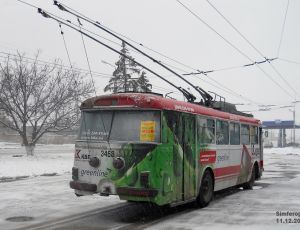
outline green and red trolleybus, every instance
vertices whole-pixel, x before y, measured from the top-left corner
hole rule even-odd
[[[88,99],[82,103],[81,108],[82,114],[79,134],[76,142],[74,164],[70,186],[74,190],[76,195],[88,195],[97,193],[101,195],[118,195],[120,199],[132,201],[149,202],[159,205],[176,205],[195,200],[200,207],[208,205],[212,198],[213,192],[235,186],[240,186],[251,190],[255,180],[261,176],[263,168],[262,132],[259,120],[246,116],[221,111],[198,104],[179,101],[150,93],[120,93],[110,95],[99,96]]]

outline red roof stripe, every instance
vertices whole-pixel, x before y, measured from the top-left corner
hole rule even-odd
[[[81,108],[85,108],[87,106],[107,106],[111,105],[118,106],[136,106],[142,108],[149,108],[165,110],[171,110],[184,112],[196,114],[223,119],[234,121],[237,121],[259,125],[260,125],[260,121],[257,119],[229,113],[210,108],[197,104],[190,103],[167,98],[162,97],[158,95],[153,94],[133,93],[118,93],[120,94],[115,94],[99,96],[87,100],[82,104]]]

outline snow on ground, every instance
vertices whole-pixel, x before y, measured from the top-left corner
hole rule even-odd
[[[99,195],[80,197],[76,197],[73,190],[68,186],[71,179],[71,170],[73,165],[74,149],[74,145],[70,144],[62,145],[37,145],[35,152],[35,156],[26,156],[25,149],[19,144],[6,143],[0,142],[0,229],[7,230],[25,226],[29,224],[39,223],[46,220],[59,218],[65,216],[69,216],[75,213],[80,213],[122,202],[116,196],[106,197],[100,197]],[[9,222],[4,219],[16,216],[27,216],[34,217],[34,221],[26,222]],[[17,155],[19,157],[12,157]]]
[[[267,154],[278,154],[295,155],[300,155],[300,148],[292,147],[286,147],[284,148],[264,148],[264,153]]]
[[[62,174],[70,172],[73,164],[74,148],[74,144],[58,145],[37,145],[35,149],[35,156],[26,156],[25,148],[19,144],[12,143],[0,142],[0,181],[7,180],[14,178],[20,178],[38,176],[42,175],[57,174]]]
[[[13,229],[52,220],[109,206],[123,202],[117,196],[103,197],[96,195],[77,198],[74,194],[73,190],[68,187],[71,179],[71,170],[73,162],[74,145],[38,145],[36,151],[36,157],[13,157],[13,155],[25,155],[24,151],[20,145],[5,143],[0,143],[0,177],[31,176],[25,179],[8,182],[0,182],[0,229]],[[255,229],[259,230],[276,229],[300,229],[300,224],[287,224],[277,223],[277,219],[286,219],[275,215],[277,211],[287,211],[300,213],[300,148],[273,148],[264,150],[264,165],[265,171],[261,180],[257,181],[254,190],[246,191],[242,190],[215,200],[206,208],[193,210],[186,213],[179,213],[172,217],[157,221],[157,224],[153,224],[149,229],[203,229],[207,230],[222,229]],[[34,221],[22,222],[8,222],[6,218],[16,216],[28,216],[33,217]],[[37,176],[45,173],[57,173],[57,176]]]
[[[300,148],[271,148],[264,150],[264,166],[265,170],[261,179],[255,183],[254,189],[246,191],[242,190],[215,200],[207,207],[176,216],[174,218],[165,220],[147,229],[152,230],[174,229],[175,230],[180,229],[227,230],[231,229],[236,230],[242,229],[247,230],[292,230],[296,229],[300,230]],[[292,212],[298,216],[277,216],[276,211],[281,212]],[[298,222],[296,223],[284,223],[289,220]]]

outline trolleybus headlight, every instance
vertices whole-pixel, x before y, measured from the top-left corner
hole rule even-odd
[[[125,164],[125,163],[124,159],[120,157],[117,157],[113,159],[113,167],[120,170],[120,169],[124,168]]]
[[[99,158],[95,157],[92,157],[89,161],[90,166],[94,167],[98,167],[100,165],[100,161]]]

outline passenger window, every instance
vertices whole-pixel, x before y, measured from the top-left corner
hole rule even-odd
[[[241,140],[242,144],[246,144],[246,145],[250,143],[250,130],[249,125],[241,125]]]
[[[210,144],[215,143],[215,121],[212,119],[207,119],[197,116],[197,123],[198,139],[200,143]]]
[[[225,145],[229,144],[229,127],[228,122],[224,121],[217,120],[216,123],[216,143],[219,145]]]
[[[230,144],[233,145],[239,145],[240,143],[240,125],[237,123],[230,123]]]
[[[251,144],[258,144],[258,128],[254,126],[251,126],[250,129],[250,136]]]

